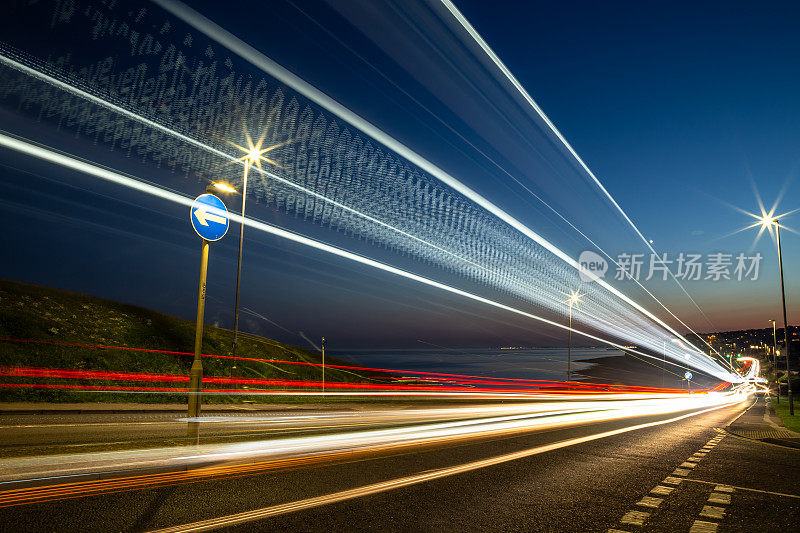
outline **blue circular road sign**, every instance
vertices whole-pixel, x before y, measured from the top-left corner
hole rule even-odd
[[[193,227],[198,235],[202,238],[209,241],[215,241],[221,239],[227,232],[229,225],[229,217],[227,209],[224,203],[219,198],[212,194],[203,194],[195,199],[190,209],[190,219]]]
[[[687,380],[691,380],[693,376],[693,375],[691,372],[687,371],[684,375],[685,379]]]

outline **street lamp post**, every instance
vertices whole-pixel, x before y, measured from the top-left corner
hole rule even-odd
[[[567,378],[567,382],[571,381],[571,349],[572,327],[572,305],[570,302],[569,309],[569,320],[568,343],[568,359]]]
[[[791,379],[789,344],[788,325],[786,307],[784,282],[781,245],[780,236],[780,224],[777,219],[773,219],[769,222],[776,224],[776,237],[778,253],[779,271],[781,290],[784,327],[784,333],[786,360],[787,382],[787,392],[790,415],[794,415],[791,381]]]
[[[324,396],[325,390],[325,356],[326,338],[322,336],[321,343],[322,365],[322,393]]]
[[[567,380],[568,382],[571,381],[571,349],[572,327],[572,308],[580,302],[580,296],[579,291],[571,292],[569,299],[566,301],[569,305],[569,317],[568,340],[568,357]]]
[[[664,341],[663,353],[662,374],[662,388],[664,388],[665,381],[666,357],[667,338],[665,338]],[[673,337],[669,337],[669,341],[673,343],[680,344],[680,339]],[[688,355],[687,358],[688,360]]]
[[[262,147],[266,134],[266,128],[259,139],[254,144],[249,134],[245,131],[247,146],[241,146],[229,141],[229,143],[243,152],[243,156],[234,160],[243,162],[242,204],[241,209],[241,218],[238,253],[234,316],[234,337],[232,347],[232,358],[231,376],[237,370],[235,360],[238,344],[239,308],[240,288],[242,264],[243,238],[248,175],[251,165],[255,165],[262,171],[261,161],[265,161],[268,163],[277,165],[277,163],[263,154],[269,152],[291,141],[281,143],[264,148]]]
[[[248,173],[249,168],[253,161],[252,154],[248,154],[248,158],[244,162],[242,190],[241,219],[238,249],[235,301],[234,318],[234,336],[232,346],[232,355],[231,378],[236,373],[236,360],[238,341],[239,313],[239,307],[240,287],[242,263],[244,224]]]
[[[780,387],[777,376],[778,367],[777,364],[777,351],[776,328],[776,320],[770,319],[773,325],[773,367],[775,371],[776,382],[777,394],[777,402],[780,403]]]

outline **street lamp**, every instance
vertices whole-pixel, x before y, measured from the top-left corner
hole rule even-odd
[[[664,339],[663,355],[662,374],[661,387],[664,388],[665,375],[666,361],[666,356],[667,338]],[[681,343],[679,339],[674,337],[670,337],[670,342],[678,344]],[[684,356],[688,359],[688,354]]]
[[[325,358],[326,338],[322,336],[321,343],[322,365],[322,391],[323,397],[325,392]]]
[[[569,317],[568,350],[568,358],[567,381],[571,381],[571,349],[572,327],[572,307],[577,306],[580,302],[580,296],[579,291],[575,291],[570,293],[567,303],[569,304]]]
[[[233,146],[244,152],[243,156],[235,160],[243,163],[242,201],[241,208],[241,218],[238,251],[234,319],[234,337],[232,347],[232,358],[231,377],[236,369],[236,356],[238,341],[240,287],[242,264],[244,224],[248,174],[250,166],[255,165],[261,170],[261,160],[277,166],[276,162],[263,155],[285,143],[262,148],[262,144],[266,134],[266,129],[257,142],[253,143],[249,133],[245,132],[247,146],[241,146],[231,142]]]
[[[788,326],[786,307],[781,245],[780,236],[780,225],[778,217],[773,217],[771,213],[763,215],[760,219],[762,228],[770,229],[774,224],[776,231],[776,240],[778,255],[779,273],[781,289],[784,330],[784,335],[786,358],[787,392],[790,415],[794,415],[791,380],[789,345]]]
[[[775,371],[776,382],[777,394],[777,401],[779,404],[780,398],[780,386],[777,377],[777,369],[778,371],[777,362],[777,351],[776,328],[776,322],[773,318],[768,320],[773,323],[773,367]]]

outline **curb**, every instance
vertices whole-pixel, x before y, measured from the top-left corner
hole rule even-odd
[[[787,441],[775,438],[757,439],[752,438],[740,435],[730,430],[727,427],[722,429],[725,433],[736,438],[752,442],[766,444],[794,450],[800,450],[800,442],[795,443],[791,441]]]

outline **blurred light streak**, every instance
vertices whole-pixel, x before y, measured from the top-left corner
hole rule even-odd
[[[212,463],[216,464],[187,471],[173,472],[7,490],[0,492],[0,507],[143,488],[159,485],[191,482],[222,475],[241,475],[346,458],[350,460],[368,453],[392,452],[424,445],[459,442],[468,439],[491,437],[605,421],[693,411],[670,419],[629,426],[545,445],[493,458],[412,476],[418,482],[467,471],[601,438],[676,421],[739,403],[747,398],[744,394],[687,395],[680,399],[660,400],[631,400],[616,402],[576,402],[565,409],[565,404],[527,404],[520,406],[488,406],[484,414],[496,413],[502,409],[529,409],[528,413],[440,423],[417,424],[398,428],[367,430],[233,444],[205,444],[189,449],[162,448],[1,460],[5,485],[14,480],[36,478],[40,480],[60,477],[115,472],[119,475],[124,469],[163,467],[178,469]]]
[[[442,376],[443,380],[449,378],[486,379],[498,382],[543,383],[559,383],[546,380],[534,380],[523,378],[492,377],[412,370],[404,370],[358,366],[326,364],[327,368],[398,374],[405,377],[394,377],[390,379],[407,379],[407,376],[417,376],[416,379],[423,379],[418,376]],[[42,344],[60,346],[80,347],[94,349],[137,351],[145,353],[158,353],[170,355],[194,356],[192,352],[187,352],[97,344],[73,343],[27,339],[0,338],[0,342]],[[303,361],[291,361],[275,359],[211,354],[200,354],[204,357],[230,359],[276,364],[320,367],[321,363],[314,363]],[[611,384],[595,384],[587,382],[572,382],[571,386],[595,385],[599,387],[633,389],[638,388],[634,386]]]
[[[323,92],[281,66],[262,53],[183,3],[176,0],[152,0],[159,6],[271,76],[277,79],[379,142],[484,209],[541,246],[577,271],[581,270],[578,262],[508,213],[405,145],[333,99]],[[599,277],[596,283],[674,335],[680,337],[679,333],[666,323]],[[656,252],[625,213],[546,117],[541,113],[544,119],[636,231],[651,251]],[[500,67],[502,63],[453,5],[444,5],[454,13],[461,17],[460,23],[473,33],[476,40]],[[715,362],[711,360],[714,370],[704,370],[723,379],[720,374],[728,372]],[[507,69],[502,66],[519,89],[528,95]],[[659,342],[648,340],[650,349],[657,350]],[[690,344],[696,353],[704,355],[701,350]],[[681,284],[677,282],[684,293],[691,298]],[[693,299],[695,306],[705,315]],[[531,103],[538,108],[528,94]]]
[[[636,353],[642,356],[661,361],[658,357],[625,347],[620,344],[546,318],[413,273],[292,232],[257,220],[230,213],[229,218],[232,222],[242,223],[259,230],[306,246],[393,274],[503,310],[565,330],[571,330],[575,333],[620,349]],[[1,146],[121,185],[185,206],[191,206],[194,199],[146,182],[57,152],[51,149],[46,148],[0,133],[0,146]],[[704,359],[692,360],[692,367],[708,373],[724,381],[738,382],[739,376],[731,374],[714,362]],[[614,289],[609,289],[676,334],[671,328]],[[577,267],[576,262],[548,243],[550,248],[554,248],[562,258]]]
[[[176,137],[192,145],[234,162],[239,161],[232,156],[130,111],[70,85],[4,56],[0,55],[0,61],[16,69],[99,105],[168,134]],[[380,225],[433,248],[488,273],[492,273],[490,269],[413,235],[353,209],[345,205],[325,197],[271,173],[258,169],[264,175],[346,210],[358,216]],[[582,314],[593,319],[598,323],[608,326],[605,331],[638,343],[643,343],[644,339],[631,327],[626,327],[627,321],[623,320],[613,323],[583,310]],[[552,303],[557,302],[554,296],[539,292],[539,297]],[[533,289],[536,293],[536,288],[522,283],[526,289]],[[671,361],[669,363],[685,368]],[[573,262],[572,267],[577,267],[577,263]]]
[[[335,503],[404,487],[529,457],[534,455],[628,432],[673,422],[721,408],[723,406],[711,408],[662,421],[652,422],[561,441],[495,457],[421,473],[414,475],[373,484],[322,496],[206,520],[157,530],[152,533],[179,533],[193,531],[206,531],[265,519],[274,516]]]
[[[662,258],[654,249],[651,244],[599,180],[570,144],[534,100],[527,91],[478,33],[475,29],[450,0],[440,0],[444,6],[462,27],[486,54],[495,65],[515,88],[575,159],[587,174],[634,230],[648,249],[657,257]],[[667,268],[670,275],[683,292],[706,319],[710,324],[711,321],[674,275],[671,270]],[[697,334],[662,304],[660,305],[692,332]],[[657,302],[659,299],[648,292]],[[666,267],[662,260],[661,265]]]
[[[445,379],[426,378],[421,380],[424,384],[405,384],[401,385],[328,381],[330,388],[396,391],[441,391],[473,393],[515,392],[534,393],[545,390],[550,391],[561,389],[567,392],[589,392],[593,393],[610,392],[675,392],[681,390],[634,386],[613,386],[591,383],[562,382],[535,380],[512,383],[488,378],[478,379],[449,378]],[[0,367],[0,376],[17,377],[35,377],[55,379],[80,379],[139,382],[163,382],[180,383],[189,381],[188,375],[94,370],[76,370],[56,368],[30,367]],[[204,383],[316,388],[324,384],[320,381],[252,378],[216,376],[204,376]],[[478,388],[471,385],[494,385],[494,388]],[[38,384],[24,383],[27,389]],[[388,377],[387,380],[409,379]],[[10,388],[17,384],[1,384]],[[49,384],[42,387],[58,388]],[[183,392],[189,389],[172,389]]]
[[[247,164],[246,158],[238,158],[148,118],[71,85],[21,63],[12,58],[0,54],[0,62],[10,67],[74,95],[148,126],[175,137],[188,144],[227,160],[231,163]],[[337,207],[357,216],[437,250],[482,270],[487,270],[487,268],[453,252],[357,210],[347,205],[327,197],[266,170],[259,166],[251,170],[287,186]]]

